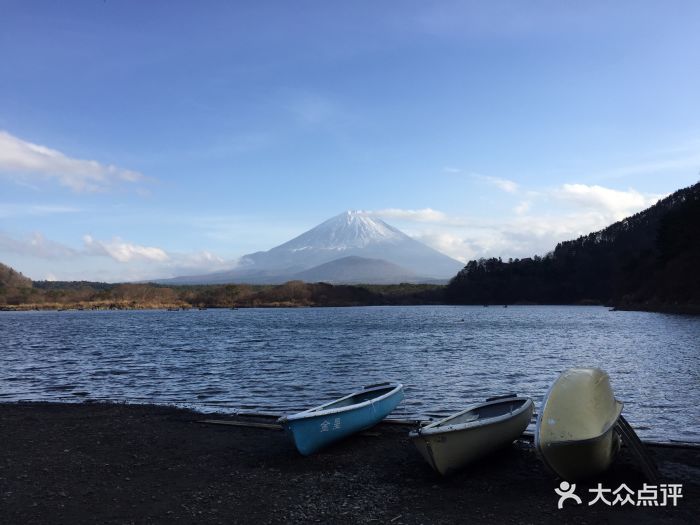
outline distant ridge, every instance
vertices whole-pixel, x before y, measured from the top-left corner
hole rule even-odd
[[[379,259],[372,259],[355,256],[348,256],[317,266],[294,275],[295,279],[302,280],[306,282],[325,282],[333,284],[387,284],[424,282],[429,279],[419,277],[411,271],[389,262]]]
[[[462,263],[443,254],[412,238],[373,215],[359,211],[347,211],[328,220],[292,239],[267,251],[256,252],[242,257],[237,267],[228,271],[158,280],[156,282],[167,284],[218,284],[227,283],[278,284],[304,276],[304,280],[318,281],[314,268],[349,257],[375,261],[370,263],[352,259],[318,270],[335,279],[342,274],[342,282],[381,284],[408,282],[428,282],[445,281],[453,276],[463,267]],[[372,264],[378,273],[375,277],[367,268]]]
[[[561,304],[586,303],[605,303],[628,309],[639,309],[700,312],[700,183],[673,193],[647,209],[599,231],[557,245],[554,251],[543,257],[524,258],[507,263],[497,259],[484,259],[469,262],[449,284],[447,294],[449,302],[467,304],[527,302]]]

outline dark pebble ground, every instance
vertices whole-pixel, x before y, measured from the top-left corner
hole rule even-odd
[[[475,523],[594,523],[697,523],[700,512],[700,449],[692,448],[649,447],[667,483],[683,483],[683,497],[674,508],[588,506],[588,488],[600,481],[607,488],[616,488],[623,482],[633,489],[641,488],[642,478],[625,449],[604,478],[578,485],[576,492],[583,497],[583,505],[557,510],[556,481],[538,460],[531,443],[525,439],[444,480],[432,472],[408,439],[406,426],[383,424],[307,458],[299,455],[283,432],[267,429],[201,424],[197,421],[214,417],[176,408],[114,404],[31,404],[0,404],[0,524],[49,523],[85,523],[136,524],[163,523],[386,523],[390,524]]]

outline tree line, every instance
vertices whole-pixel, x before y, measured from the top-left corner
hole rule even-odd
[[[280,285],[256,285],[240,284],[171,286],[147,283],[143,284],[120,283],[116,284],[80,281],[76,282],[32,281],[4,265],[0,265],[0,309],[63,309],[67,308],[94,309],[186,308],[203,308],[331,306],[437,304],[444,301],[444,286],[411,284],[387,285],[337,285],[293,281]]]
[[[500,303],[579,304],[609,304],[620,308],[700,312],[700,183],[678,191],[649,208],[602,230],[557,245],[555,249],[544,256],[503,261],[499,258],[472,260],[450,281],[445,292],[447,302],[462,304]]]

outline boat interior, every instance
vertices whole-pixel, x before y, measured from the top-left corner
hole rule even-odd
[[[313,410],[325,410],[341,408],[357,404],[380,397],[392,391],[397,385],[393,385],[388,387],[379,389],[374,389],[363,392],[359,392],[351,396],[323,406],[319,407]]]
[[[457,414],[442,421],[434,426],[437,427],[463,424],[479,420],[488,419],[499,417],[504,415],[511,414],[521,408],[528,400],[524,399],[510,398],[499,402],[477,407],[471,410]]]

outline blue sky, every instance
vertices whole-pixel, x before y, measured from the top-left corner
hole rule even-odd
[[[35,279],[125,280],[193,273],[230,267],[241,254],[270,248],[347,209],[367,210],[445,253],[462,260],[483,256],[518,257],[545,252],[561,241],[602,227],[652,204],[661,196],[698,181],[700,168],[700,4],[696,2],[343,2],[250,2],[0,1],[0,260]]]

